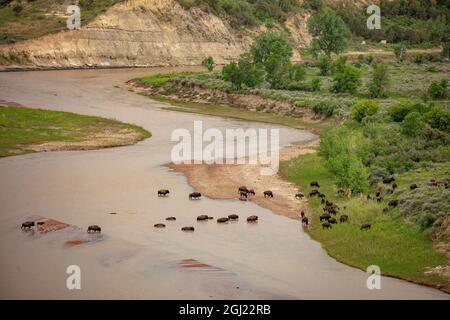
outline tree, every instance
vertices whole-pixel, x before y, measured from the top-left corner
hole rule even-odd
[[[265,72],[263,66],[259,64],[253,62],[251,54],[247,53],[243,54],[238,62],[233,62],[225,66],[222,70],[222,76],[223,80],[231,82],[237,90],[241,90],[243,85],[250,87],[254,87],[264,81]]]
[[[210,56],[206,58],[202,61],[202,66],[203,66],[207,68],[209,72],[212,72],[214,70],[215,64],[214,59]]]
[[[266,32],[257,38],[252,46],[251,51],[254,63],[263,65],[267,74],[266,79],[274,89],[281,89],[286,88],[290,79],[289,78],[292,64],[291,64],[290,60],[293,54],[292,46],[284,35],[280,33],[270,32]]]
[[[285,61],[290,59],[293,55],[293,51],[292,46],[288,40],[283,34],[275,32],[265,32],[258,37],[253,44],[251,48],[251,53],[253,57],[255,63],[261,63],[265,65],[268,61],[274,57],[278,58]]]
[[[345,23],[339,15],[329,9],[323,9],[308,20],[308,31],[313,37],[311,44],[311,49],[316,52],[323,52],[330,57],[332,53],[339,54],[347,47],[347,38],[349,37],[350,33]]]
[[[329,75],[332,67],[331,58],[324,54],[321,54],[319,57],[318,61],[316,64],[316,65],[320,70],[320,75],[325,76]]]
[[[376,98],[385,97],[387,88],[389,81],[389,74],[387,65],[381,62],[379,62],[372,65],[372,79],[369,85],[369,96],[372,98]]]
[[[360,75],[360,70],[354,67],[350,66],[345,66],[343,70],[336,72],[333,78],[333,86],[331,87],[331,91],[336,93],[340,93],[347,92],[353,94],[356,90],[361,84]]]
[[[372,116],[376,114],[378,110],[378,102],[373,100],[360,100],[360,101],[353,105],[351,109],[352,113],[352,118],[357,121],[361,123],[363,119],[368,116]]]

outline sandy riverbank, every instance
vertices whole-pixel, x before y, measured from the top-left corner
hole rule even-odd
[[[248,201],[253,202],[278,214],[294,219],[299,219],[301,210],[308,214],[307,199],[301,200],[295,199],[295,194],[299,192],[297,186],[283,179],[279,175],[267,176],[260,175],[261,164],[254,165],[250,164],[237,165],[229,164],[186,164],[178,165],[171,163],[167,166],[176,171],[184,174],[187,178],[189,183],[195,190],[212,199],[238,199],[239,197],[237,190],[239,186],[245,186],[256,191],[256,195],[249,197]],[[317,139],[305,143],[285,148],[280,151],[280,161],[286,161],[299,156],[316,152],[315,149],[319,144],[319,140]],[[270,199],[264,198],[263,192],[270,189],[274,194],[274,198]]]

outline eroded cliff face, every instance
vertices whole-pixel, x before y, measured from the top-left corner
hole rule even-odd
[[[205,57],[212,56],[218,64],[222,64],[237,58],[241,53],[249,48],[254,38],[260,33],[264,31],[263,27],[250,30],[237,31],[231,28],[227,22],[216,16],[196,8],[185,10],[174,0],[128,0],[115,5],[80,30],[68,30],[36,39],[0,47],[0,56],[26,56],[28,61],[25,65],[29,67],[52,68],[117,67],[165,66],[180,65],[199,65]],[[300,13],[287,20],[286,25],[296,46],[301,47],[308,45],[310,38],[306,30],[307,14]],[[294,60],[300,59],[297,52]]]

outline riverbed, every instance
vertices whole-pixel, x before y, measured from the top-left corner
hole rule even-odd
[[[386,277],[381,278],[381,290],[368,290],[366,284],[368,274],[337,262],[303,231],[299,221],[278,215],[249,201],[204,199],[191,202],[186,195],[193,191],[184,176],[167,168],[173,143],[170,139],[173,130],[183,128],[192,130],[194,121],[202,120],[205,128],[229,129],[238,128],[280,128],[281,147],[285,147],[314,138],[310,132],[271,125],[174,112],[163,109],[166,105],[125,90],[123,85],[127,80],[146,74],[177,70],[173,68],[153,68],[149,69],[88,70],[0,73],[0,100],[36,107],[107,117],[142,126],[153,134],[151,138],[132,146],[92,151],[54,152],[31,154],[0,159],[0,298],[43,299],[65,298],[70,299],[116,298],[127,299],[436,299],[448,299],[448,295],[437,290]],[[20,224],[32,216],[41,216],[68,223],[74,227],[40,235],[20,231]],[[102,226],[102,237],[98,240],[70,247],[63,244],[73,236],[75,225],[83,230],[94,223]],[[66,286],[68,265],[79,265],[81,272],[81,290],[68,290]],[[202,214],[220,217],[238,213],[240,221],[221,225],[214,221],[198,222],[194,218]],[[247,224],[244,218],[250,215],[259,215],[258,224]],[[170,197],[157,197],[157,189],[171,189]],[[186,233],[179,230],[184,226],[195,226],[195,233]],[[166,223],[166,229],[154,229],[153,224]],[[177,220],[172,222],[164,221],[167,216],[176,216]]]

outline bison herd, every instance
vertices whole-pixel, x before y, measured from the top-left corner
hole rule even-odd
[[[249,189],[244,186],[238,188],[239,199],[246,200],[249,196],[253,196],[257,193],[252,189]],[[231,214],[226,217],[217,218],[217,223],[221,224],[225,224],[231,221],[239,221],[239,216],[235,214]],[[202,194],[198,192],[194,192],[189,194],[188,198],[191,200],[201,200]],[[214,217],[206,215],[200,215],[195,219],[199,222],[203,222],[214,219]],[[158,190],[158,197],[166,197],[170,195],[170,191],[166,189]],[[252,215],[247,218],[247,223],[256,223],[258,220],[258,216]],[[195,231],[195,228],[191,226],[186,227],[181,228],[182,231],[191,232]],[[264,191],[264,197],[269,198],[273,198],[273,191]],[[167,227],[162,223],[158,223],[153,226],[158,229]],[[176,217],[171,216],[166,218],[166,221],[176,221]]]

